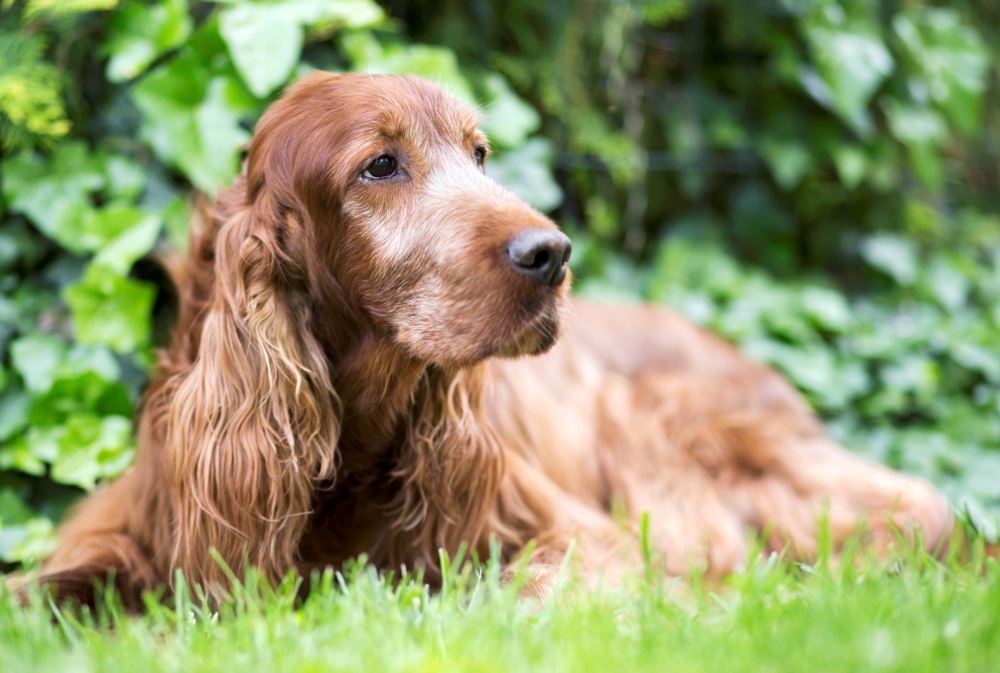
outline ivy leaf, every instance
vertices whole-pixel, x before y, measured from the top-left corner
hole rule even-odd
[[[892,99],[886,99],[883,105],[892,135],[907,147],[915,173],[925,184],[933,189],[940,188],[942,181],[942,171],[937,149],[947,140],[947,128],[941,115],[929,107],[905,104]]]
[[[77,339],[82,344],[104,344],[121,353],[128,353],[147,343],[150,332],[150,314],[156,294],[156,287],[150,284],[126,278],[105,267],[92,264],[81,280],[65,289],[62,295],[71,311]]]
[[[238,150],[251,136],[240,125],[240,118],[248,109],[247,103],[236,82],[226,75],[213,76],[193,52],[189,51],[154,71],[135,87],[131,97],[145,119],[140,133],[161,159],[179,168],[202,191],[213,195],[221,184],[227,183],[238,171]]]
[[[866,108],[874,93],[893,70],[894,64],[891,54],[879,35],[876,22],[864,14],[849,15],[840,4],[831,0],[819,1],[805,25],[805,34],[808,41],[816,74],[825,86],[825,90],[809,82],[810,71],[803,71],[803,87],[821,104],[829,108],[860,134],[867,135],[873,130]]]
[[[867,174],[869,161],[863,149],[854,145],[840,144],[833,150],[832,155],[833,162],[841,182],[847,190],[853,190],[863,181]]]
[[[812,158],[808,148],[805,144],[794,140],[786,140],[773,137],[767,137],[761,141],[759,149],[760,156],[768,166],[774,179],[784,191],[789,191],[795,188],[808,173],[812,166]]]
[[[29,153],[24,153],[2,162],[3,195],[12,211],[25,214],[46,235],[72,251],[81,252],[87,248],[81,243],[81,224],[90,207],[89,195],[105,187],[106,177],[99,162],[89,154],[81,141],[63,144],[50,161],[44,161]]]
[[[940,380],[940,367],[933,361],[923,356],[911,355],[884,367],[881,373],[881,379],[886,389],[897,391],[905,391],[914,393],[921,402],[925,403],[936,393]]]
[[[800,299],[802,306],[807,317],[816,325],[822,329],[835,333],[842,333],[848,329],[853,321],[850,307],[843,295],[833,290],[819,287],[810,287],[803,290]]]
[[[98,479],[109,478],[119,475],[131,462],[134,452],[131,441],[132,423],[128,418],[117,416],[98,417],[80,414],[70,418],[58,443],[59,451],[52,465],[52,479],[56,482],[78,486],[92,491]]]
[[[380,6],[371,0],[338,0],[334,2],[327,0],[285,0],[281,5],[298,18],[303,25],[314,26],[324,29],[339,27],[355,29],[369,27],[382,21],[386,17]]]
[[[147,213],[135,207],[123,205],[112,205],[99,210],[95,209],[87,210],[81,213],[81,220],[77,237],[77,244],[81,249],[89,251],[102,249],[138,227],[144,226],[148,228],[148,220],[152,217]]]
[[[51,555],[58,546],[58,540],[53,523],[47,517],[35,517],[24,526],[25,534],[7,555],[5,560],[9,562],[26,564],[40,561]]]
[[[338,27],[359,28],[375,24],[385,17],[380,7],[370,0],[285,0],[271,3],[237,2],[222,10],[219,19],[219,30],[234,64],[241,77],[253,94],[259,98],[265,98],[288,79],[299,61],[304,38],[304,26],[318,26],[325,30],[331,30]]]
[[[65,17],[86,12],[112,9],[118,4],[119,0],[28,0],[24,9],[24,18],[29,20],[44,16],[55,18]]]
[[[917,275],[917,257],[915,245],[909,240],[890,234],[879,234],[869,238],[862,244],[861,251],[863,257],[873,267],[887,274],[902,286],[912,285]]]
[[[35,394],[42,394],[51,388],[60,364],[67,350],[65,342],[57,336],[36,334],[19,338],[11,344],[10,352],[13,367],[20,375],[27,389]]]
[[[979,372],[993,383],[1000,383],[1000,358],[994,349],[985,347],[965,341],[957,341],[952,343],[949,351],[952,359],[966,369]]]
[[[114,15],[109,25],[110,35],[106,50],[111,55],[106,68],[106,75],[109,81],[117,83],[133,79],[139,75],[161,54],[183,43],[191,33],[192,23],[187,0],[166,0],[150,6],[142,3],[131,4]]]
[[[5,442],[13,437],[17,433],[24,429],[28,422],[28,414],[32,400],[28,394],[21,390],[7,389],[0,397],[0,442]]]
[[[0,489],[0,560],[10,562],[10,556],[16,545],[28,537],[27,523],[36,516],[34,512],[22,502],[16,491],[8,486]]]
[[[297,17],[288,11],[284,3],[270,4],[242,3],[222,10],[219,20],[219,29],[238,72],[253,93],[259,98],[264,98],[288,78],[299,59],[303,41],[303,29]]]
[[[534,207],[542,211],[552,210],[562,203],[563,197],[562,190],[553,178],[550,169],[552,151],[551,144],[544,138],[537,137],[530,140],[518,149],[507,151],[492,158],[486,163],[487,174],[501,184],[505,186]]]
[[[537,112],[513,92],[505,79],[499,74],[491,74],[482,81],[492,100],[486,107],[480,127],[489,136],[491,141],[505,147],[516,147],[521,145],[527,140],[528,136],[539,128],[541,121]]]
[[[39,457],[34,454],[31,448],[30,438],[39,432],[35,429],[30,429],[27,436],[20,436],[9,444],[0,449],[0,470],[13,470],[39,477],[45,473],[45,464]]]
[[[468,84],[459,67],[457,58],[451,49],[424,45],[394,46],[383,50],[374,37],[360,33],[355,33],[345,37],[344,44],[346,53],[352,60],[356,68],[379,74],[413,74],[436,82],[444,88],[453,96],[468,105],[475,105],[476,101]]]
[[[990,65],[988,51],[981,37],[974,27],[963,25],[961,15],[954,9],[933,9],[907,10],[896,15],[893,20],[893,29],[903,45],[908,56],[919,68],[931,98],[959,129],[968,134],[975,132],[980,124],[982,98]]]
[[[5,486],[0,489],[0,523],[5,527],[12,525],[26,523],[35,516],[34,512],[22,502],[13,487]]]
[[[163,224],[161,217],[155,213],[146,213],[136,210],[136,214],[141,218],[127,229],[119,234],[99,251],[92,263],[110,269],[121,275],[127,275],[135,261],[147,254],[156,243]]]
[[[936,257],[931,263],[926,274],[926,283],[929,294],[935,298],[949,312],[954,313],[964,306],[970,290],[969,282],[963,274],[952,264],[940,257]]]
[[[119,155],[106,155],[101,158],[106,179],[106,188],[109,196],[113,199],[119,199],[132,200],[139,196],[145,186],[147,179],[146,173],[141,166],[126,157]]]
[[[81,413],[93,413],[101,416],[112,415],[131,415],[132,406],[126,389],[119,384],[107,381],[94,372],[88,371],[71,377],[59,377],[49,391],[35,400],[28,419],[32,426],[41,428],[54,427]]]

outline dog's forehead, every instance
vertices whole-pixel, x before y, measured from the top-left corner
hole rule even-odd
[[[479,118],[477,113],[448,94],[441,86],[424,79],[408,76],[367,75],[344,82],[353,89],[352,98],[364,100],[365,104],[352,106],[356,110],[366,110],[364,122],[357,120],[364,131],[390,139],[406,139],[418,135],[425,137],[432,134],[446,141],[462,144],[470,144],[477,139]]]

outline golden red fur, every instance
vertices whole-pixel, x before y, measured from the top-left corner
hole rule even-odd
[[[929,484],[859,459],[830,440],[797,393],[771,369],[746,360],[730,346],[663,308],[600,307],[570,300],[561,268],[542,279],[535,267],[511,262],[513,242],[528,231],[559,247],[555,225],[484,175],[481,164],[486,145],[475,115],[428,82],[413,78],[319,73],[292,87],[259,121],[242,176],[220,197],[193,238],[190,256],[172,269],[181,304],[173,341],[145,398],[138,430],[138,461],[124,476],[86,499],[61,530],[61,544],[42,569],[42,581],[59,596],[89,597],[94,579],[113,574],[126,602],[136,606],[141,590],[171,584],[177,569],[217,593],[228,584],[211,548],[240,576],[246,560],[274,582],[291,570],[337,565],[364,552],[379,568],[424,567],[429,581],[437,579],[439,547],[453,554],[464,540],[485,557],[492,536],[509,564],[536,540],[529,566],[542,593],[575,538],[581,573],[611,576],[636,557],[635,528],[642,511],[650,512],[651,538],[666,555],[665,572],[685,574],[693,564],[723,574],[746,559],[748,531],[769,531],[769,546],[806,558],[817,549],[817,517],[825,506],[835,546],[863,524],[877,547],[889,540],[892,524],[907,532],[919,526],[930,549],[952,528],[948,504]],[[380,178],[376,158],[392,157],[396,172]]]

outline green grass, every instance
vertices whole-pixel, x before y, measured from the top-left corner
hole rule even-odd
[[[639,570],[623,589],[585,589],[570,579],[544,604],[517,597],[517,587],[500,585],[496,564],[448,572],[445,589],[434,593],[415,580],[387,581],[360,564],[342,575],[327,574],[304,603],[297,601],[293,579],[274,590],[261,587],[251,576],[216,613],[190,600],[185,591],[171,606],[148,597],[149,611],[144,617],[124,616],[111,599],[97,614],[63,609],[55,614],[37,592],[28,607],[20,607],[9,594],[0,599],[0,669],[6,673],[25,671],[94,672],[215,671],[666,671],[1000,671],[1000,565],[979,550],[969,562],[936,562],[916,552],[884,562],[865,557],[844,563],[803,566],[768,557],[710,588],[700,581],[668,581],[647,570]]]

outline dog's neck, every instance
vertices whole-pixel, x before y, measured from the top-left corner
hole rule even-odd
[[[455,549],[462,540],[478,544],[503,473],[503,455],[482,409],[485,367],[481,365],[451,370],[426,364],[404,353],[386,337],[379,338],[372,330],[356,339],[345,356],[331,360],[331,378],[341,400],[342,414],[338,451],[340,462],[334,482],[318,489],[313,529],[324,534],[307,535],[300,552],[305,562],[345,559],[365,551],[375,563],[388,566],[419,564],[433,574],[439,548]]]
[[[335,369],[331,374],[342,405],[342,415],[339,448],[342,463],[339,472],[341,476],[370,469],[376,461],[383,459],[387,450],[398,436],[401,421],[410,412],[422,377],[426,375],[428,365],[407,355],[385,338],[370,332],[361,337],[349,354],[334,365]]]

